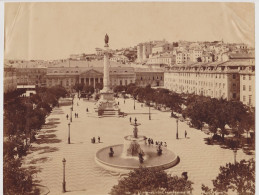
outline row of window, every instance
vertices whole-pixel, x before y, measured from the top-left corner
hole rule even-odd
[[[142,82],[143,78],[147,78],[145,79],[149,78],[147,79],[150,80],[150,77],[142,77],[140,79]],[[161,75],[160,80],[163,80],[163,77]],[[155,80],[155,77],[153,75],[153,80]],[[157,79],[159,79],[158,75],[156,78]]]
[[[243,76],[243,80],[246,80],[246,76],[244,74]],[[251,75],[248,76],[249,80],[251,80]]]
[[[243,91],[246,91],[246,85],[243,85]],[[253,86],[249,85],[249,91],[252,91],[252,87]]]
[[[251,105],[252,103],[252,95],[249,95],[248,98],[248,105]],[[246,96],[243,96],[243,102],[246,102]]]

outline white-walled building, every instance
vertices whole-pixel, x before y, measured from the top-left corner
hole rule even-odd
[[[165,54],[161,54],[148,57],[150,58],[148,59],[146,64],[149,65],[168,65],[170,68],[174,63],[175,65],[175,56],[171,54],[167,54],[167,53]]]
[[[157,45],[153,46],[152,50],[152,54],[158,54],[167,52],[171,50],[172,50],[172,45],[168,44],[170,43],[165,43],[161,42],[163,43],[158,43]]]
[[[193,93],[199,95],[209,96],[213,98],[223,98],[229,100],[233,99],[238,101],[240,98],[240,83],[239,68],[238,63],[216,62],[210,63],[195,63],[191,65],[185,66],[175,66],[165,73],[165,78],[164,85],[166,89],[172,90],[178,93],[185,93],[189,94]]]
[[[241,68],[240,69],[240,101],[247,105],[254,107],[255,107],[255,64],[254,59],[251,59],[249,63],[243,65],[246,65]]]

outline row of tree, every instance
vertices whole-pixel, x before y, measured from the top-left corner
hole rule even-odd
[[[115,93],[123,93],[132,95],[136,99],[141,102],[144,102],[148,104],[153,103],[157,108],[163,107],[171,109],[173,116],[173,112],[180,114],[185,118],[189,118],[191,126],[201,130],[205,123],[209,126],[209,131],[214,134],[220,133],[222,137],[222,141],[224,141],[224,136],[229,133],[226,129],[226,126],[229,126],[234,134],[238,137],[245,132],[248,134],[250,130],[255,130],[255,112],[253,108],[248,107],[241,102],[232,100],[228,101],[225,99],[219,99],[191,94],[178,94],[167,89],[158,88],[156,89],[151,88],[151,86],[142,87],[136,86],[135,84],[131,84],[126,86],[117,86],[113,89]]]
[[[65,89],[59,86],[46,89],[48,88],[38,88],[35,94],[30,97],[22,97],[17,93],[12,93],[18,95],[16,96],[12,95],[12,99],[4,102],[4,127],[3,158],[3,171],[4,179],[3,183],[4,189],[4,194],[28,194],[32,189],[32,178],[30,173],[26,169],[22,168],[21,158],[25,156],[29,148],[31,142],[35,141],[35,136],[38,130],[40,130],[45,121],[46,116],[51,112],[52,108],[58,105],[58,99],[61,97],[65,97],[67,93]]]
[[[219,132],[222,136],[222,140],[224,141],[224,135],[230,133],[226,130],[226,126],[229,126],[234,134],[238,137],[245,132],[248,134],[249,131],[255,129],[255,115],[254,110],[246,106],[239,101],[234,101],[232,100],[228,101],[224,99],[219,99],[202,96],[193,95],[189,95],[186,99],[185,108],[182,113],[184,118],[186,117],[190,118],[192,125],[196,128],[201,129],[204,124],[208,124],[209,130],[211,133],[216,134]]]

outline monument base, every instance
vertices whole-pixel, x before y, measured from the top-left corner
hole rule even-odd
[[[101,97],[97,103],[97,106],[96,111],[98,112],[98,116],[119,116],[120,114],[120,110],[117,103],[114,98],[114,94],[111,92],[101,92]]]

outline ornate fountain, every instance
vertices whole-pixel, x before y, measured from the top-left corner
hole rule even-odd
[[[145,153],[144,152],[142,148],[143,148],[146,143],[146,137],[141,135],[138,135],[138,126],[142,124],[138,123],[137,124],[137,120],[135,117],[134,123],[131,123],[132,126],[134,126],[133,131],[133,135],[129,135],[124,137],[124,142],[122,155],[120,155],[124,158],[131,157],[138,157],[140,153],[141,154],[144,156]]]

